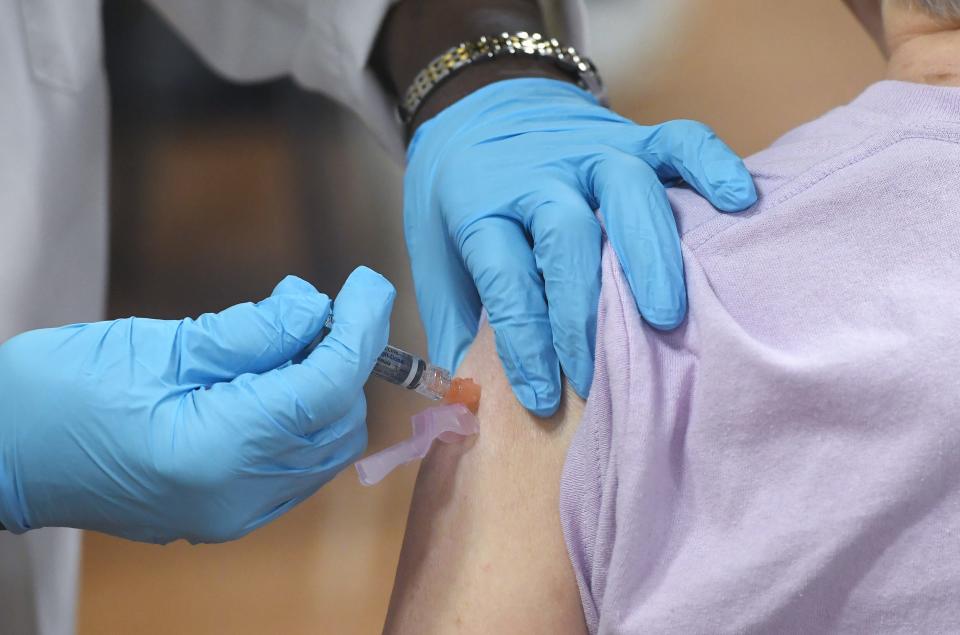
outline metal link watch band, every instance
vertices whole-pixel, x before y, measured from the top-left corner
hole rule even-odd
[[[581,57],[573,47],[562,46],[555,38],[545,38],[539,33],[518,32],[514,34],[505,33],[495,36],[484,36],[474,42],[463,42],[449,49],[434,59],[415,76],[398,109],[401,120],[405,125],[409,125],[423,101],[435,88],[459,70],[472,64],[506,56],[529,56],[549,61],[576,78],[579,85],[593,94],[603,102],[604,98],[603,84],[593,63],[587,58]]]

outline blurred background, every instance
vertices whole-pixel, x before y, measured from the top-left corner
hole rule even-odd
[[[178,318],[263,298],[285,274],[297,274],[333,296],[351,269],[363,263],[387,275],[399,289],[390,340],[414,351],[425,351],[402,238],[401,173],[354,117],[321,97],[305,93],[286,81],[243,86],[229,84],[212,75],[149,8],[128,0],[106,0],[104,8],[112,99],[112,221],[110,314]],[[417,466],[409,465],[375,488],[362,488],[351,469],[289,515],[239,541],[225,545],[139,545],[91,533],[85,536],[79,634],[127,633],[378,633],[385,613]],[[739,154],[752,154],[792,127],[850,99],[882,75],[882,57],[839,0],[590,0],[592,53],[607,82],[614,109],[642,123],[689,117],[709,123]],[[404,438],[410,415],[423,404],[396,388],[372,382],[367,386],[371,452]]]

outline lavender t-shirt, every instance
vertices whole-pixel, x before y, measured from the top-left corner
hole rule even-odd
[[[960,633],[960,90],[889,81],[873,85],[855,101],[793,131],[747,162],[761,193],[757,207],[741,215],[721,215],[689,190],[671,192],[682,240],[691,313],[678,330],[661,334],[643,324],[612,251],[605,249],[595,379],[583,421],[569,452],[561,486],[561,512],[569,553],[578,578],[585,615],[592,633],[797,633]]]

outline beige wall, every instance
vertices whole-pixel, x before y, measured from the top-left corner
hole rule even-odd
[[[212,546],[144,546],[88,533],[85,543],[80,623],[82,635],[110,633],[378,633],[388,597],[416,466],[410,465],[374,489],[360,487],[351,469],[287,517],[235,543]],[[753,153],[791,127],[853,97],[883,72],[880,56],[837,0],[689,0],[660,47],[639,60],[620,53],[611,92],[615,108],[642,122],[684,117],[708,121],[739,153]],[[269,261],[301,274],[311,260],[313,242],[300,239],[299,223],[289,191],[291,156],[277,131],[250,131],[225,124],[222,128],[191,131],[159,145],[147,159],[152,184],[145,194],[145,224],[140,230],[145,262],[142,280],[159,294],[191,280],[190,265],[205,264],[208,283],[233,281]],[[330,182],[326,231],[339,237],[331,268],[340,275],[362,261],[388,274],[400,290],[392,340],[401,345],[423,350],[400,231],[399,171],[378,155],[370,139],[348,121],[329,141],[337,157],[319,177]],[[371,383],[369,393],[372,450],[400,439],[407,431],[407,417],[420,403],[390,387]],[[635,29],[622,23],[624,51],[641,50],[628,44]],[[317,284],[329,290],[338,281],[321,279]],[[372,230],[380,230],[377,240],[360,239]],[[199,250],[206,254],[204,264],[194,261]],[[270,292],[258,285],[247,293]]]
[[[710,124],[735,150],[745,155],[758,151],[785,131],[855,97],[866,85],[882,78],[884,63],[876,47],[839,0],[686,0],[688,7],[674,27],[671,38],[662,38],[663,45],[636,65],[635,81],[629,81],[629,74],[618,68],[618,83],[610,89],[614,106],[638,121],[651,122],[675,118],[695,118]]]

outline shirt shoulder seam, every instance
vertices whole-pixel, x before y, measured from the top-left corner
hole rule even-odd
[[[755,214],[775,208],[814,187],[827,178],[847,168],[857,164],[904,141],[912,139],[920,139],[960,144],[960,132],[939,130],[935,133],[919,129],[902,129],[890,136],[884,136],[882,140],[877,140],[877,135],[873,135],[859,145],[858,151],[817,164],[761,199],[752,209],[742,213],[724,214],[706,223],[697,226],[690,232],[681,237],[681,241],[691,250],[695,252],[731,228]]]

